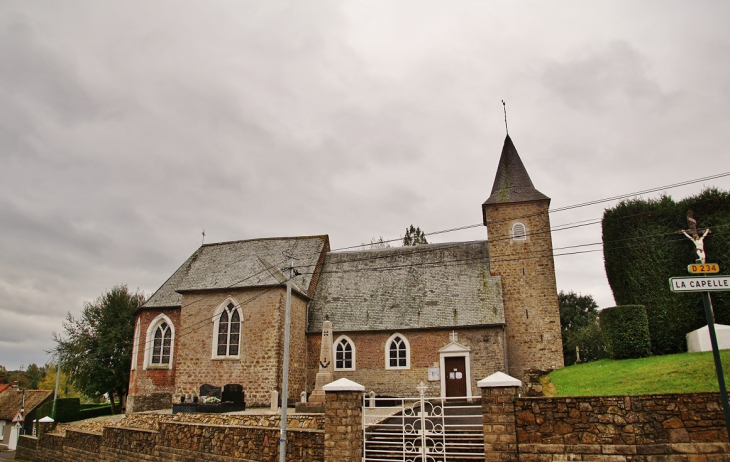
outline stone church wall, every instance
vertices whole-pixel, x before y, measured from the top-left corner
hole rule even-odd
[[[229,290],[225,292],[199,292],[185,293],[182,300],[181,323],[183,328],[178,336],[177,349],[175,353],[176,373],[176,388],[182,387],[186,391],[199,388],[204,383],[220,386],[231,383],[241,384],[246,395],[247,406],[269,406],[272,390],[280,390],[281,376],[281,358],[283,354],[283,340],[285,297],[285,289],[280,287],[268,288]],[[217,307],[230,296],[241,305],[243,316],[240,350],[240,359],[212,359],[214,334],[211,319]],[[290,399],[296,399],[304,386],[304,367],[305,349],[304,338],[306,301],[295,294],[292,298],[292,312],[290,362]]]
[[[174,391],[175,381],[175,371],[174,364],[179,343],[178,336],[180,332],[180,309],[163,309],[161,310],[144,310],[139,312],[137,316],[140,322],[139,339],[135,369],[130,372],[130,386],[127,401],[127,409],[131,412],[138,412],[150,410],[169,408]],[[176,333],[173,348],[173,368],[158,369],[144,368],[145,350],[151,349],[152,345],[146,345],[146,334],[151,322],[160,314],[165,314],[172,322]]]
[[[421,330],[399,331],[410,343],[410,370],[385,370],[385,354],[386,342],[395,332],[333,332],[333,340],[344,334],[353,341],[356,351],[355,371],[334,371],[335,379],[346,378],[364,386],[367,391],[374,390],[378,396],[417,396],[416,388],[421,381],[428,385],[427,396],[440,396],[440,381],[428,382],[428,366],[439,366],[440,360],[438,350],[450,343],[451,329]],[[459,343],[471,349],[471,379],[472,394],[477,397],[479,393],[475,383],[497,371],[503,371],[504,359],[502,344],[503,338],[502,327],[456,328]],[[318,368],[317,363],[319,356],[321,341],[321,334],[311,334],[307,337],[309,362],[308,375],[308,392],[313,389]]]
[[[488,241],[491,271],[500,275],[502,279],[504,310],[507,333],[508,373],[520,380],[527,369],[546,370],[563,367],[562,344],[559,313],[548,209],[549,201],[536,201],[486,206]],[[527,239],[523,241],[511,239],[512,224],[519,221],[527,228]]]

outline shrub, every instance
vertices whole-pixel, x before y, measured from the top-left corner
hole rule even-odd
[[[87,407],[79,411],[79,420],[83,420],[91,418],[109,415],[113,415],[111,404],[106,404],[104,405],[97,405],[93,407]]]
[[[56,401],[56,415],[52,415],[53,407],[54,404],[52,400],[39,407],[36,413],[36,419],[40,419],[44,417],[49,416],[57,422],[71,422],[79,420],[80,398],[58,398]]]
[[[651,346],[646,309],[643,305],[624,305],[603,309],[600,314],[600,325],[606,345],[609,356],[613,359],[639,358],[649,356],[651,352]]]

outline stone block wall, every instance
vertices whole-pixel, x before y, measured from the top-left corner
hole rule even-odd
[[[72,430],[67,430],[64,442],[63,454],[65,462],[86,462],[98,459],[102,440],[102,435],[98,433]]]
[[[334,392],[326,391],[325,416],[324,449],[324,462],[361,462],[362,458],[363,433],[362,422],[362,392],[354,391],[338,391]]]
[[[108,427],[104,429],[103,437],[104,443],[100,448],[99,460],[120,462],[157,461],[158,459],[155,452],[158,435],[158,431],[117,427]]]
[[[653,457],[645,460],[682,460],[688,454],[701,455],[706,458],[719,454],[725,454],[719,460],[729,460],[727,454],[730,449],[721,403],[717,393],[655,395],[560,398],[518,398],[515,402],[516,425],[521,454],[554,455],[572,453],[583,458],[578,460],[592,460],[599,455],[619,455],[624,457],[616,460],[628,460],[632,457]],[[671,455],[675,458],[661,459]]]
[[[672,394],[629,396],[534,398],[517,398],[518,387],[496,387],[482,389],[482,403],[484,423],[485,456],[487,461],[554,462],[561,461],[633,462],[717,462],[730,460],[730,446],[718,393]]]
[[[418,396],[416,388],[420,382],[428,385],[427,396],[441,396],[440,381],[428,382],[428,366],[439,366],[440,358],[438,350],[449,344],[452,329],[422,330],[398,331],[410,343],[410,370],[385,370],[386,352],[386,341],[396,332],[333,332],[334,341],[341,335],[347,335],[355,345],[355,371],[334,371],[335,379],[346,378],[364,386],[367,391],[374,390],[378,396]],[[454,329],[458,334],[458,342],[471,349],[471,379],[472,395],[478,396],[477,381],[497,371],[503,370],[504,364],[502,327],[484,327]],[[310,393],[314,386],[321,342],[321,333],[308,335],[308,390]]]
[[[225,292],[185,292],[182,301],[181,324],[184,330],[179,336],[179,346],[176,352],[176,380],[175,387],[190,390],[206,383],[222,386],[228,383],[241,384],[246,395],[247,406],[269,406],[272,389],[281,392],[281,380],[285,300],[286,288],[232,289]],[[218,306],[231,296],[241,305],[243,316],[240,350],[240,359],[212,359],[213,324],[209,321]],[[291,331],[289,399],[295,401],[304,388],[305,336],[306,300],[293,293]]]
[[[487,223],[489,255],[491,272],[501,275],[502,280],[504,311],[507,330],[508,374],[521,380],[527,369],[548,370],[563,367],[562,342],[549,217],[548,212],[549,200],[485,206]],[[526,226],[527,240],[512,240],[511,235],[512,224],[520,222]]]
[[[191,414],[185,418],[193,422],[177,421],[176,416],[149,414],[134,414],[125,424],[156,428],[105,427],[102,433],[67,429],[65,434],[43,434],[39,437],[22,436],[19,441],[17,459],[38,462],[85,462],[90,461],[113,462],[134,462],[138,461],[165,462],[184,460],[188,462],[225,462],[278,460],[279,440],[278,419],[268,415],[226,416],[215,415],[210,417]],[[294,415],[289,418],[290,427],[287,431],[287,461],[296,462],[306,461],[313,462],[324,460],[324,416],[300,416]],[[266,426],[248,426],[241,423],[264,423]],[[210,424],[200,422],[209,419],[218,423]],[[219,422],[235,422],[233,426]]]

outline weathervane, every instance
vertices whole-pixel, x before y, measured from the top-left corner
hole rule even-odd
[[[687,219],[690,229],[688,230],[681,230],[680,232],[693,241],[695,245],[698,258],[702,264],[706,264],[706,258],[703,241],[706,236],[711,232],[709,228],[705,229],[703,234],[700,236],[699,232],[703,230],[697,230],[697,222],[693,215],[693,210],[688,210],[687,215]]]
[[[204,244],[205,232],[203,229],[202,234],[202,238],[201,245],[203,245]]]
[[[506,112],[506,104],[504,100],[502,100],[503,107],[504,113],[505,122],[506,134],[508,135],[507,117]]]

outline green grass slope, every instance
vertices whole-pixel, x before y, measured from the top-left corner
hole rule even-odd
[[[550,380],[556,389],[552,396],[629,395],[689,392],[698,392],[719,391],[712,353],[688,353],[627,360],[603,360],[565,367],[549,374]],[[730,386],[730,350],[725,350],[720,352],[726,386]]]

